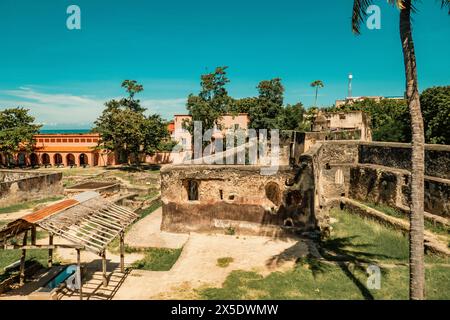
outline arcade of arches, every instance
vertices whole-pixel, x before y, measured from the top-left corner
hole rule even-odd
[[[114,154],[108,154],[103,150],[97,150],[99,138],[99,134],[51,134],[43,135],[35,135],[36,144],[31,152],[20,152],[14,155],[8,155],[0,154],[0,165],[6,166],[10,165],[22,167],[29,166],[61,166],[70,167],[100,166],[113,165],[116,163]]]

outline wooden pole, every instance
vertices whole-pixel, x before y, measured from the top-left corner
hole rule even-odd
[[[124,255],[125,251],[124,240],[124,234],[123,230],[120,234],[120,264],[121,272],[124,273],[125,271]]]
[[[49,249],[48,252],[48,268],[50,268],[52,267],[53,257],[53,249]],[[53,233],[50,233],[49,236],[49,245],[53,245]]]
[[[26,249],[22,249],[22,251],[20,263],[20,285],[22,286],[25,282],[25,269],[26,253]],[[27,243],[28,231],[29,230],[25,231],[23,239],[23,246],[26,246]]]
[[[77,253],[77,282],[78,282],[80,287],[79,288],[79,297],[81,301],[82,299],[82,287],[81,270],[81,256],[80,249],[76,249]]]
[[[36,245],[36,241],[37,235],[36,230],[36,226],[33,225],[31,229],[31,243],[32,245]]]
[[[103,286],[107,288],[108,282],[106,274],[106,254],[105,250],[103,250],[102,255],[102,265],[103,281]]]

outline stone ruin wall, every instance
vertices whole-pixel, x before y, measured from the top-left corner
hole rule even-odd
[[[62,173],[39,173],[23,171],[0,170],[0,207],[4,207],[22,202],[41,199],[63,194],[64,189],[62,183]]]
[[[335,141],[333,142],[320,142],[311,150],[312,156],[316,160],[317,182],[317,209],[326,208],[341,196],[365,202],[379,204],[385,204],[408,213],[410,200],[411,180],[410,168],[411,147],[407,144],[393,143],[342,141]],[[425,211],[438,216],[450,217],[450,146],[427,145],[425,153]]]
[[[320,141],[300,155],[295,153],[291,144],[291,166],[283,166],[274,176],[265,176],[260,173],[261,167],[254,166],[198,165],[183,165],[167,166],[161,170],[161,184],[163,208],[162,230],[174,232],[223,232],[229,229],[241,234],[275,235],[285,231],[291,227],[297,231],[318,231],[327,232],[329,225],[328,210],[339,204],[342,196],[363,202],[387,205],[408,212],[411,183],[410,166],[410,158],[411,148],[409,144],[350,141]],[[430,213],[448,218],[450,214],[450,146],[426,145],[425,210]],[[198,199],[189,200],[189,181],[198,181]]]
[[[161,229],[172,232],[209,232],[214,231],[223,232],[232,231],[240,234],[279,235],[291,229],[299,229],[305,231],[315,230],[319,227],[314,212],[312,200],[313,191],[313,181],[307,174],[295,181],[294,171],[288,166],[280,167],[275,175],[261,175],[261,166],[230,166],[210,165],[184,166],[167,166],[161,170],[161,184],[163,208],[163,219]],[[198,183],[198,200],[189,200],[189,188],[191,181]]]

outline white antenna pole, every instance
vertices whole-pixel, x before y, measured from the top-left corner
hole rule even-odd
[[[348,77],[349,80],[348,85],[348,98],[352,98],[352,83],[353,75],[350,73]]]

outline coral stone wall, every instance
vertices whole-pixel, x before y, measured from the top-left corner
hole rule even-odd
[[[41,199],[49,197],[63,194],[64,189],[62,183],[62,173],[38,173],[23,171],[0,170],[0,207],[8,206],[13,204],[17,204],[25,201]]]
[[[277,173],[273,175],[261,175],[261,167],[256,166],[181,165],[164,167],[161,171],[161,184],[163,208],[162,230],[177,232],[188,232],[192,231],[203,232],[232,230],[241,234],[258,234],[273,235],[283,231],[283,226],[294,227],[306,230],[317,229],[317,222],[314,215],[311,198],[313,181],[305,179],[297,181],[289,186],[285,183],[294,179],[294,171],[289,167],[280,167]]]
[[[410,163],[411,149],[410,144],[372,142],[334,141],[332,142],[319,142],[312,150],[312,157],[316,158],[317,182],[316,180],[319,207],[325,207],[331,202],[342,196],[369,203],[382,203],[405,211],[409,211],[411,184]],[[425,200],[424,205],[425,211],[439,216],[450,217],[450,165],[450,146],[426,145],[425,150]]]

